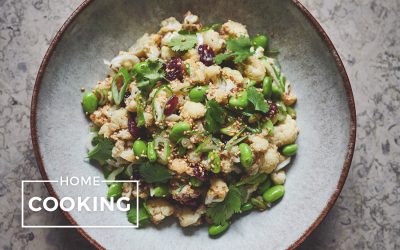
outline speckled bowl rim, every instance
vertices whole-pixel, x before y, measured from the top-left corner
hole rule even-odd
[[[326,205],[320,214],[310,227],[302,234],[300,238],[290,245],[289,249],[295,249],[313,232],[326,216],[336,201],[343,187],[351,165],[355,145],[356,135],[356,112],[353,94],[350,82],[342,61],[332,42],[324,30],[318,22],[304,6],[297,0],[292,0],[292,2],[305,16],[327,45],[331,54],[334,58],[343,80],[346,92],[348,105],[350,112],[350,120],[351,124],[350,131],[350,138],[347,147],[347,153],[336,189],[329,199]],[[53,39],[45,55],[38,71],[33,91],[31,106],[31,116],[30,120],[31,130],[31,135],[35,157],[43,180],[49,180],[45,170],[43,160],[40,153],[39,142],[37,134],[37,102],[43,76],[53,52],[56,46],[61,39],[65,31],[73,21],[90,3],[94,2],[94,0],[85,0],[68,18],[59,30]],[[89,241],[92,245],[98,249],[105,249],[82,228],[77,228],[77,231]],[[52,183],[46,182],[45,185],[50,195],[59,199],[51,184]],[[72,225],[78,225],[69,212],[62,211],[64,215]]]

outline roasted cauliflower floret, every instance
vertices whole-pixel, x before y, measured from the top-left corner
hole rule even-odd
[[[216,65],[212,65],[212,66],[205,67],[205,72],[204,70],[206,81],[210,81],[214,83],[217,82],[218,79],[220,75],[221,71],[221,67]]]
[[[257,82],[261,82],[264,78],[266,75],[266,69],[263,62],[261,60],[254,56],[250,56],[245,62],[244,67],[244,75],[250,79],[255,81]]]
[[[110,138],[113,133],[119,129],[119,126],[113,123],[106,122],[108,123],[103,124],[100,129],[98,133],[98,134],[102,135],[106,138]]]
[[[269,144],[268,140],[258,135],[252,135],[248,138],[251,143],[251,145],[250,145],[254,152],[263,152],[267,151]]]
[[[229,190],[228,186],[227,185],[222,179],[218,178],[215,178],[210,181],[210,187],[207,193],[205,200],[205,205],[210,204],[214,202],[222,202],[227,194]]]
[[[284,170],[281,170],[277,172],[273,172],[271,175],[271,179],[274,183],[275,184],[277,185],[281,185],[285,183],[286,178],[286,174]]]
[[[132,53],[138,57],[142,57],[146,56],[146,57],[154,59],[158,58],[160,51],[158,44],[160,43],[161,37],[161,36],[157,34],[153,34],[149,35],[148,33],[145,33],[142,37],[138,39],[134,45],[130,48],[129,47],[129,52]]]
[[[110,105],[106,105],[102,107],[93,112],[89,117],[90,119],[96,126],[101,127],[101,126],[109,121],[111,108]]]
[[[182,24],[178,21],[177,21],[175,17],[169,17],[161,22],[161,29],[159,30],[159,34],[164,34],[170,32],[180,31],[182,28]]]
[[[222,70],[222,76],[223,78],[231,80],[233,82],[238,85],[243,83],[244,81],[244,79],[242,75],[238,70],[234,70],[230,68],[226,67],[225,66]]]
[[[202,62],[193,60],[194,59],[190,59],[188,60],[184,60],[186,66],[187,64],[189,68],[190,66],[190,72],[189,81],[193,84],[204,84],[206,79],[205,76],[205,71],[206,67]]]
[[[118,71],[120,67],[124,67],[128,69],[128,70],[132,69],[134,65],[140,62],[139,58],[137,56],[130,52],[120,51],[118,56],[114,57],[111,61],[110,63],[110,67],[115,71]]]
[[[190,101],[187,101],[183,106],[180,114],[181,116],[181,117],[189,119],[198,119],[204,117],[204,116],[206,112],[206,108],[203,104]]]
[[[199,30],[201,27],[201,25],[199,23],[199,18],[198,16],[193,14],[189,11],[184,15],[183,26],[183,28],[186,30],[195,31]]]
[[[196,49],[191,49],[189,50],[182,56],[183,60],[191,60],[190,62],[188,61],[189,65],[190,65],[200,60],[200,55],[199,57],[198,50]]]
[[[260,160],[259,168],[259,172],[262,173],[266,173],[268,174],[272,172],[277,166],[280,162],[280,155],[275,145],[270,145],[268,149]]]
[[[147,201],[147,206],[151,221],[156,224],[160,223],[163,220],[168,216],[172,215],[174,212],[174,207],[164,199],[152,199]]]
[[[119,126],[119,128],[123,129],[128,127],[128,114],[126,109],[118,109],[113,112],[111,116],[111,122]]]
[[[229,21],[223,24],[221,28],[222,33],[229,36],[237,37],[237,38],[242,36],[249,37],[248,32],[246,28],[243,24],[229,20]]]
[[[176,215],[178,219],[181,226],[184,227],[192,226],[196,226],[201,224],[201,217],[205,212],[205,208],[206,207],[202,206],[197,209],[198,210],[193,211],[193,210],[187,207],[180,208],[176,210]]]
[[[179,186],[176,188],[170,189],[170,192],[172,196],[172,200],[173,199],[179,202],[184,205],[189,205],[199,197],[201,193],[200,192],[198,189],[194,188],[190,185],[186,184],[188,185],[182,184],[184,185]]]
[[[299,131],[299,129],[295,120],[293,119],[288,115],[283,123],[276,126],[272,134],[269,138],[269,141],[279,147],[289,144],[293,143],[296,141]]]
[[[162,59],[167,60],[167,61],[176,56],[176,54],[170,47],[166,46],[162,46],[161,49],[161,55],[160,55]]]
[[[191,169],[188,164],[186,160],[185,159],[181,159],[177,158],[176,159],[172,159],[168,164],[168,168],[178,174],[189,173],[191,172]]]
[[[219,52],[224,45],[225,44],[225,40],[221,38],[220,37],[219,33],[211,29],[201,33],[203,40],[203,42],[211,47],[215,53]]]

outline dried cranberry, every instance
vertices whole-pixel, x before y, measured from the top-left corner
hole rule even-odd
[[[164,114],[167,116],[172,114],[177,110],[179,99],[176,95],[173,95],[167,102],[164,110]]]
[[[177,57],[172,58],[168,63],[167,61],[165,72],[166,70],[166,78],[170,81],[177,79],[182,80],[183,78],[183,68],[182,59]]]
[[[208,172],[203,168],[199,165],[198,164],[193,167],[193,175],[199,179],[199,180],[204,181],[208,178]]]
[[[276,115],[277,115],[278,111],[278,108],[276,104],[270,100],[267,100],[267,102],[269,105],[269,110],[267,114],[267,117],[271,119]]]
[[[136,119],[136,114],[132,113],[129,113],[128,118],[128,129],[134,140],[141,136],[142,130],[137,126]]]
[[[121,103],[120,102],[120,107],[126,107],[125,99],[129,97],[131,94],[129,91],[126,91],[124,95],[124,97]]]
[[[198,47],[198,52],[200,56],[200,60],[203,64],[207,66],[211,66],[213,64],[214,60],[215,53],[214,52],[210,46],[206,44],[203,44]]]

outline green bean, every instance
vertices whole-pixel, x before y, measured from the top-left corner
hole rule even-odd
[[[298,148],[297,144],[291,144],[284,146],[282,149],[282,153],[286,156],[291,156],[295,154],[296,154],[296,153],[298,149]]]
[[[247,107],[248,103],[248,98],[247,91],[243,91],[239,93],[238,94],[236,97],[232,96],[229,100],[229,105],[234,108],[243,108]]]
[[[267,36],[263,35],[259,35],[255,36],[252,40],[253,45],[257,47],[262,47],[266,49],[268,46],[268,44],[269,40]]]
[[[150,162],[155,162],[157,159],[157,153],[155,149],[155,143],[154,141],[150,141],[149,143],[148,141],[147,150],[147,156]]]
[[[83,108],[85,112],[90,113],[92,113],[97,109],[98,105],[98,100],[95,94],[91,92],[87,92],[83,95],[82,104]]]
[[[199,87],[194,87],[194,88],[190,90],[189,95],[190,100],[194,102],[201,102],[205,100],[207,88],[202,86],[197,86]]]
[[[210,161],[211,167],[211,171],[216,174],[220,172],[221,170],[221,161],[219,155],[214,151],[210,151],[208,155],[208,160]]]
[[[171,130],[169,137],[172,141],[178,141],[182,136],[183,138],[184,132],[191,130],[191,126],[189,122],[183,121],[184,122],[179,122],[174,125]]]
[[[276,201],[283,197],[285,192],[285,187],[282,185],[276,185],[272,187],[265,192],[264,191],[263,198],[264,200],[271,203]]]
[[[262,91],[265,98],[270,98],[272,95],[272,78],[267,76],[266,76],[263,81],[263,86],[262,84],[263,90],[264,91]]]
[[[145,142],[142,140],[136,140],[133,144],[133,149],[134,155],[138,157],[142,157],[142,156],[147,154],[147,147],[146,142]]]
[[[192,186],[195,187],[199,187],[203,184],[202,181],[201,181],[195,177],[190,177],[189,181]]]
[[[115,182],[110,185],[108,189],[107,196],[108,199],[112,198],[116,199],[120,197],[122,194],[122,183],[120,182]]]
[[[253,163],[253,157],[251,149],[249,145],[245,143],[241,143],[239,146],[240,152],[240,161],[243,167],[247,168],[251,166]]]
[[[260,185],[259,186],[257,190],[257,193],[261,195],[271,187],[271,180],[268,178],[265,182]]]
[[[209,235],[214,236],[215,236],[222,233],[228,229],[230,224],[227,222],[224,223],[220,225],[211,225],[208,230]]]
[[[159,184],[159,185],[153,188],[151,192],[152,192],[154,197],[166,197],[169,193],[168,186],[164,184]]]
[[[242,213],[243,212],[246,212],[252,210],[254,208],[253,204],[252,204],[249,202],[245,203],[244,203],[241,208]]]

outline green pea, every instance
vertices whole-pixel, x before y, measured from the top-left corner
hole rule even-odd
[[[239,93],[238,93],[237,97],[233,97],[233,95],[229,100],[229,105],[234,108],[243,108],[247,107],[248,103],[248,98],[247,91],[243,91]]]
[[[296,153],[298,149],[298,148],[297,144],[289,144],[291,145],[287,145],[282,148],[282,153],[286,156],[291,156],[295,154],[296,154]]]
[[[142,157],[142,156],[147,154],[147,147],[146,142],[145,142],[141,140],[136,140],[133,144],[133,151],[135,156]]]
[[[155,147],[155,143],[154,141],[150,141],[147,146],[147,156],[150,162],[155,162],[157,159],[157,153]]]
[[[82,104],[83,108],[85,112],[90,113],[92,113],[97,109],[98,105],[98,100],[95,94],[91,92],[87,92],[83,95]]]
[[[241,208],[242,213],[243,212],[246,212],[252,210],[254,208],[253,204],[252,204],[249,202],[245,203],[244,203]]]
[[[263,198],[264,200],[271,203],[276,201],[283,197],[285,192],[285,187],[282,185],[276,185],[272,187],[265,192],[264,191]]]
[[[179,122],[174,125],[171,130],[169,138],[174,141],[178,141],[182,136],[183,138],[184,132],[191,130],[191,124],[185,121],[183,122]]]
[[[271,183],[270,179],[267,179],[264,183],[260,184],[257,190],[257,193],[261,195],[271,187]]]
[[[280,99],[283,93],[283,91],[280,86],[276,85],[278,84],[273,83],[272,85],[271,94],[272,92],[272,97],[279,99]]]
[[[272,95],[272,78],[267,76],[266,76],[263,81],[263,86],[262,84],[263,90],[264,91],[262,91],[265,98],[270,98]]]
[[[207,88],[202,86],[197,86],[199,87],[194,87],[194,88],[190,90],[189,95],[190,100],[194,102],[201,102],[205,100]]]
[[[227,222],[224,223],[220,225],[211,225],[208,230],[209,235],[214,236],[218,235],[222,233],[228,229],[230,224]]]
[[[212,172],[217,174],[218,173],[221,171],[221,161],[219,155],[214,151],[210,151],[208,155],[208,159],[210,162],[211,166],[211,170]]]
[[[254,46],[259,47],[267,48],[268,46],[268,44],[269,40],[267,36],[263,35],[258,35],[256,36],[252,39],[252,41]]]
[[[244,143],[242,143],[239,145],[240,153],[240,161],[243,167],[247,168],[251,166],[253,163],[253,157],[252,153],[251,148],[248,144]]]
[[[201,181],[195,177],[190,177],[189,181],[192,186],[195,187],[199,187],[203,184],[202,181]]]
[[[153,196],[156,197],[166,197],[169,193],[168,186],[164,184],[161,184],[153,188],[152,193],[153,191]]]
[[[122,194],[122,183],[120,182],[115,182],[117,183],[112,183],[108,188],[107,197],[108,199],[112,198],[116,199],[120,197]]]

